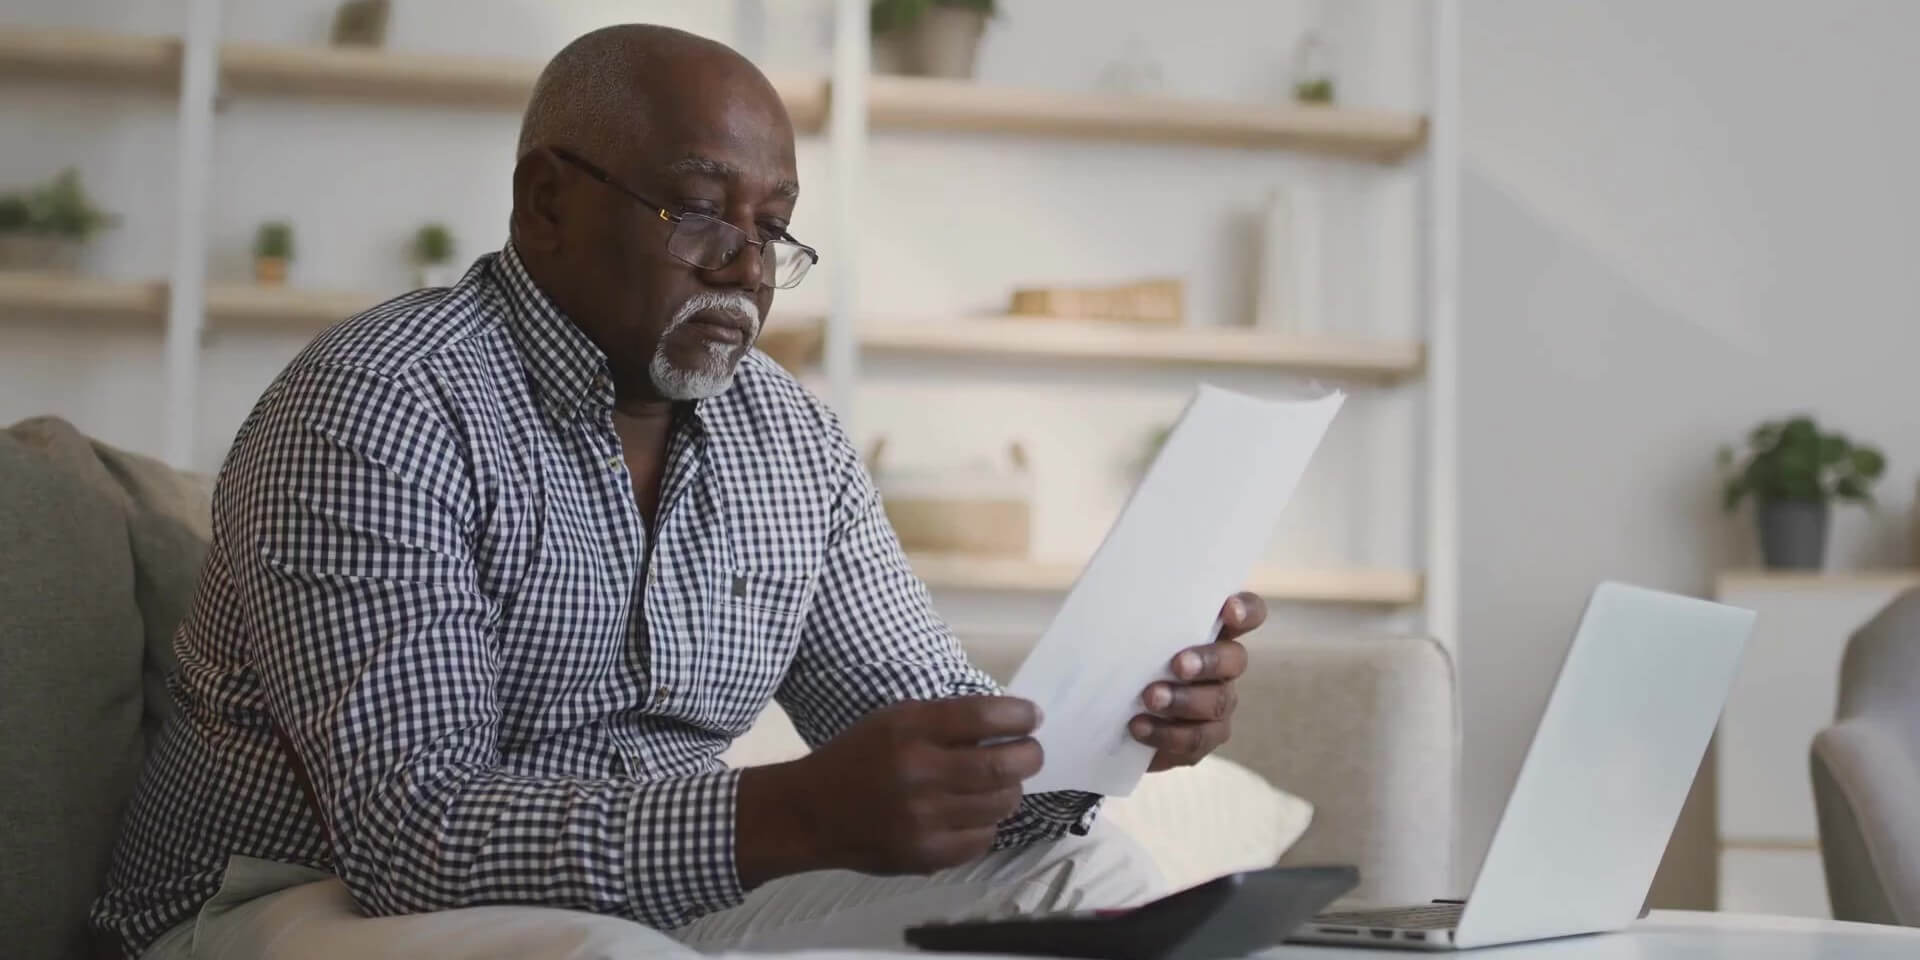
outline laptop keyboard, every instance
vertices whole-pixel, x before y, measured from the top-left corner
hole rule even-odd
[[[1442,930],[1456,927],[1462,914],[1464,904],[1435,904],[1415,907],[1327,913],[1314,917],[1314,922],[1319,924],[1361,927],[1380,927],[1417,930]]]

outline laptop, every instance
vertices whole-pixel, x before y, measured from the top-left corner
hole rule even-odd
[[[1452,950],[1618,930],[1637,918],[1727,696],[1756,617],[1752,611],[1615,583],[1603,583],[1592,593],[1475,884],[1466,901],[1443,901],[1409,908],[1321,913],[1293,935],[1295,942],[1434,950]]]

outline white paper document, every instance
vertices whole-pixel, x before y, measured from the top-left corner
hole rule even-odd
[[[1128,795],[1148,767],[1153,750],[1130,737],[1127,723],[1144,708],[1139,697],[1152,680],[1169,678],[1169,661],[1182,649],[1212,641],[1222,603],[1245,584],[1270,541],[1277,521],[1345,396],[1337,392],[1309,401],[1268,401],[1204,385],[1197,392],[1046,631],[1009,685],[1007,693],[1034,701],[1044,712],[1037,738],[1046,752],[1043,770],[1024,784],[1027,793],[1072,789],[1116,796]]]

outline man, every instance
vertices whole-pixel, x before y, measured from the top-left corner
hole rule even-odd
[[[214,537],[198,596],[178,636],[177,717],[160,736],[127,817],[96,921],[133,955],[162,958],[611,955],[702,947],[887,946],[913,921],[982,908],[1034,910],[1119,902],[1151,892],[1151,870],[1121,836],[1093,825],[1096,796],[1020,791],[1042,764],[1033,705],[1004,696],[966,661],[908,568],[855,452],[829,413],[752,346],[776,290],[797,283],[818,256],[788,234],[798,194],[791,123],[766,78],[728,48],[675,30],[632,25],[593,32],[561,51],[537,83],[521,134],[509,244],[449,289],[419,290],[325,332],[270,386],[238,434],[215,493]],[[1257,597],[1229,600],[1225,638],[1175,658],[1175,682],[1150,686],[1132,733],[1157,749],[1155,768],[1194,763],[1224,740],[1246,651],[1231,639],[1265,619]],[[775,698],[815,750],[795,762],[730,771],[715,758]]]

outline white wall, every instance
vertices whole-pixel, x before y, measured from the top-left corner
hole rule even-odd
[[[1830,563],[1848,568],[1906,562],[1906,521],[1920,455],[1920,233],[1920,116],[1910,102],[1920,83],[1920,5],[1893,0],[1810,3],[1787,0],[1616,0],[1603,4],[1468,0],[1463,23],[1464,144],[1462,346],[1462,654],[1467,747],[1464,848],[1470,868],[1484,847],[1587,592],[1603,577],[1702,594],[1719,566],[1753,561],[1748,519],[1728,520],[1715,511],[1712,451],[1766,416],[1800,409],[1885,446],[1892,460],[1881,514],[1839,514]]]

